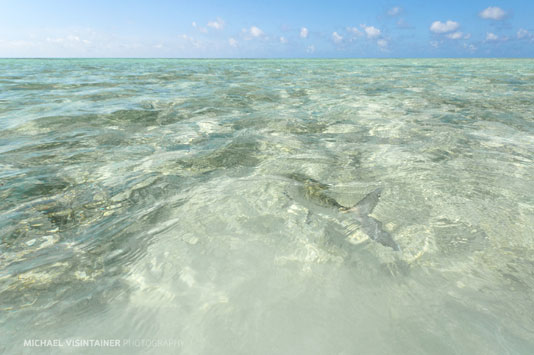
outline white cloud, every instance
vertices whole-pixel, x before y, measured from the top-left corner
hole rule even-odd
[[[225,24],[225,22],[220,18],[218,18],[214,21],[212,21],[208,22],[207,26],[212,28],[216,30],[221,30],[224,28]]]
[[[519,29],[517,33],[517,38],[520,39],[525,37],[529,35],[529,32],[527,30],[523,29]]]
[[[154,38],[141,41],[131,37],[121,37],[112,33],[96,31],[90,28],[43,29],[28,33],[26,37],[21,37],[16,40],[0,40],[0,56],[37,57],[107,57],[111,56],[124,57],[138,57],[159,55],[171,49],[182,50],[184,54],[192,53],[193,43],[200,45],[191,38],[184,38],[179,34],[174,36],[167,41],[161,41]]]
[[[280,43],[285,44],[289,41],[284,37],[282,36],[279,38],[280,42]]]
[[[495,7],[491,6],[480,12],[479,16],[482,18],[487,19],[500,20],[505,17],[506,13],[505,11],[498,7]]]
[[[534,37],[534,35],[528,31],[524,29],[519,29],[517,33],[517,37],[518,39],[529,38],[533,39]]]
[[[388,42],[386,40],[382,39],[381,39],[377,41],[377,45],[382,48],[386,48],[388,46]]]
[[[361,36],[363,35],[362,32],[355,27],[348,27],[346,28],[347,32],[352,33],[357,36]]]
[[[373,38],[379,37],[381,33],[381,30],[373,26],[367,26],[363,24],[361,26],[366,34],[368,38],[372,39]]]
[[[449,34],[446,36],[450,39],[461,39],[463,37],[463,33],[461,32],[454,32]]]
[[[496,41],[500,38],[498,36],[493,33],[487,33],[486,36],[486,40],[489,41]]]
[[[64,39],[62,38],[55,38],[47,37],[46,40],[47,42],[54,43],[60,43],[64,42]]]
[[[307,38],[309,33],[308,29],[306,27],[302,27],[300,33],[300,37],[303,38]]]
[[[471,38],[471,34],[465,34],[462,32],[458,31],[456,32],[450,33],[446,35],[447,38],[455,40],[462,39],[467,39]]]
[[[203,33],[207,33],[208,31],[208,29],[204,27],[198,26],[196,22],[194,21],[193,20],[192,25],[193,27],[199,31]]]
[[[314,53],[316,49],[314,45],[311,45],[307,47],[306,52],[309,53]]]
[[[387,14],[390,16],[396,16],[400,14],[402,10],[402,8],[398,6],[395,6],[388,10]]]
[[[332,38],[335,43],[340,43],[342,41],[343,37],[336,32],[333,32],[332,34]]]
[[[431,26],[430,27],[430,31],[434,32],[435,33],[446,33],[454,31],[458,29],[460,25],[457,22],[449,20],[444,23],[445,22],[437,21],[433,22]]]
[[[229,38],[228,42],[230,46],[235,48],[238,47],[238,41],[233,38]]]
[[[84,39],[81,38],[77,35],[70,34],[63,37],[46,37],[46,42],[50,43],[59,44],[60,44],[65,47],[78,47],[81,45],[87,45],[91,44],[91,41]]]
[[[249,31],[252,36],[255,37],[259,37],[265,34],[264,33],[260,28],[259,28],[255,26],[251,26]]]
[[[202,48],[203,46],[203,44],[199,41],[192,37],[185,34],[184,34],[180,37],[186,41],[190,43],[193,47],[198,48]]]
[[[439,47],[440,43],[437,41],[431,41],[430,44],[432,47],[437,48]]]

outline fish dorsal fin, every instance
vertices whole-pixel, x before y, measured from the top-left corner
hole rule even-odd
[[[369,215],[373,211],[377,204],[381,195],[382,189],[381,187],[369,193],[361,200],[355,205],[353,209],[357,212],[362,215]]]

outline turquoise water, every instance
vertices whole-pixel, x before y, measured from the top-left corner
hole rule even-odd
[[[390,60],[0,60],[0,353],[20,353],[343,354],[534,354],[534,60]],[[379,187],[383,192],[370,216],[392,237],[401,251],[375,241],[371,232],[335,205],[350,207]],[[120,339],[121,347],[65,346],[68,340]],[[23,346],[28,339],[61,341],[63,346]]]

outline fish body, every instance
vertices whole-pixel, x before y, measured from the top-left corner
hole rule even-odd
[[[401,250],[391,235],[383,227],[383,223],[370,215],[378,203],[383,189],[378,188],[368,194],[353,207],[345,207],[340,204],[332,197],[327,194],[327,190],[329,186],[318,181],[300,174],[290,174],[290,178],[302,184],[304,189],[304,201],[309,201],[318,206],[329,209],[336,209],[340,212],[348,214],[355,219],[360,226],[361,230],[371,239],[385,246],[390,247],[397,252]]]

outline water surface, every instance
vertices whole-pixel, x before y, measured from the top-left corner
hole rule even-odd
[[[0,60],[0,347],[0,353],[73,353],[305,354],[532,354],[534,345],[534,60],[90,60]],[[372,214],[400,247],[399,252],[371,240],[350,216],[304,198],[309,187],[295,173],[317,182],[322,194],[350,208],[371,191],[383,187],[382,196]],[[175,339],[179,346],[99,348],[23,347],[24,340],[31,339]]]

